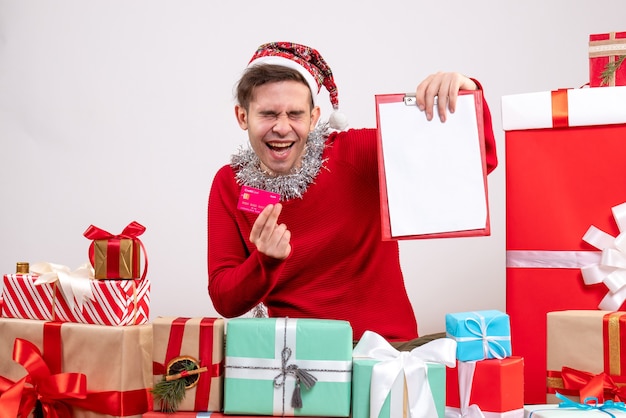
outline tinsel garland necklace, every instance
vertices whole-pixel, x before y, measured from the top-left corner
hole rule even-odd
[[[290,174],[274,176],[270,175],[263,170],[259,158],[251,148],[240,148],[238,152],[231,157],[231,166],[236,172],[236,180],[238,184],[265,190],[279,194],[282,202],[294,198],[301,198],[309,186],[313,182],[326,161],[322,158],[326,139],[329,133],[328,124],[320,124],[308,135],[305,151],[300,167],[292,170]]]

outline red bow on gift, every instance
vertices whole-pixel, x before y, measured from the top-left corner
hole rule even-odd
[[[52,418],[71,418],[72,414],[71,409],[67,403],[75,399],[85,399],[87,395],[86,375],[79,373],[66,373],[52,374],[37,347],[29,341],[17,338],[14,343],[13,360],[22,365],[27,370],[27,375],[15,383],[5,378],[0,379],[0,416],[5,417],[29,416],[39,399],[44,416]]]
[[[142,275],[141,280],[145,279],[147,271],[148,263],[147,255],[143,243],[138,238],[138,236],[144,233],[146,229],[144,226],[135,221],[133,221],[127,225],[120,234],[115,235],[91,224],[83,234],[88,239],[93,240],[89,248],[89,258],[93,267],[95,261],[94,248],[95,245],[94,240],[115,239],[130,239],[138,241],[141,246],[144,256],[144,269]]]
[[[607,400],[611,400],[617,402],[622,402],[626,400],[626,386],[622,385],[617,385],[613,378],[608,374],[604,372],[597,374],[587,372],[567,367],[562,367],[562,374],[563,384],[565,389],[577,391],[582,402],[585,398],[593,397],[597,398],[599,403],[603,403]]]

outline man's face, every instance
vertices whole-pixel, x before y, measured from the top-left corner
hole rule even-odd
[[[239,125],[243,129],[248,131],[249,140],[254,151],[261,161],[262,168],[272,175],[287,174],[294,168],[300,167],[305,148],[308,135],[315,127],[320,115],[319,106],[311,109],[310,98],[311,92],[307,85],[294,81],[282,81],[274,83],[268,83],[255,88],[254,96],[247,111],[239,105],[235,106],[235,111]]]

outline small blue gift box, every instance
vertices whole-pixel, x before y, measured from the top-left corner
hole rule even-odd
[[[457,342],[457,360],[462,361],[474,361],[494,358],[501,359],[511,356],[510,320],[508,315],[498,310],[478,311],[446,314],[446,336],[453,339]]]

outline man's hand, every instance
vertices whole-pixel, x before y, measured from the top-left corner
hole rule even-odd
[[[433,116],[433,110],[435,97],[437,97],[437,108],[441,122],[445,122],[448,110],[452,113],[454,113],[459,90],[475,90],[479,87],[471,79],[459,73],[453,72],[438,72],[430,75],[417,86],[416,93],[416,100],[418,107],[426,113],[427,120],[432,120]]]
[[[259,215],[252,228],[249,239],[256,246],[258,251],[270,257],[283,260],[287,258],[291,251],[290,239],[291,235],[285,224],[277,224],[278,218],[282,210],[282,205],[278,203],[274,205],[271,204],[265,207]]]

